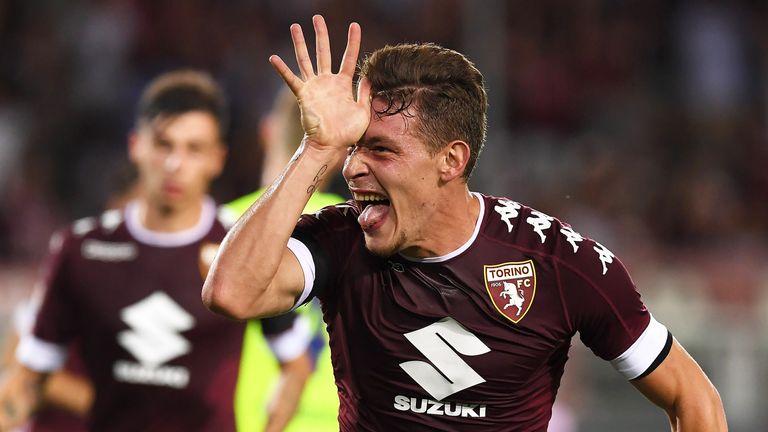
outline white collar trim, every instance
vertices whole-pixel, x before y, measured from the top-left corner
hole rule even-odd
[[[468,249],[475,241],[478,235],[484,218],[485,208],[484,200],[481,194],[475,192],[471,192],[478,200],[480,205],[478,217],[472,235],[465,243],[455,250],[445,255],[433,257],[419,258],[406,256],[405,254],[399,253],[400,256],[406,260],[413,262],[426,263],[433,263],[444,262],[459,255]]]
[[[132,201],[127,204],[125,210],[125,217],[126,227],[128,231],[137,241],[151,246],[164,247],[176,247],[185,246],[200,241],[210,230],[216,218],[216,205],[210,197],[206,197],[203,203],[200,217],[196,225],[188,229],[177,232],[162,232],[150,230],[143,225],[140,220],[140,207],[138,201]]]

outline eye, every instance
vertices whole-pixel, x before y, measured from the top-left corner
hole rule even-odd
[[[171,148],[171,142],[163,138],[162,138],[157,137],[154,141],[154,145],[158,148],[167,150]]]
[[[382,146],[375,146],[371,148],[372,151],[378,153],[389,152],[390,150],[389,148]]]

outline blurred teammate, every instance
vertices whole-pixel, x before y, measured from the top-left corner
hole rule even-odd
[[[340,402],[339,423],[343,431],[414,431],[418,430],[545,431],[573,335],[577,334],[599,356],[607,360],[639,390],[668,413],[674,431],[717,431],[727,429],[718,393],[698,365],[646,309],[624,267],[609,250],[552,217],[511,200],[469,192],[467,182],[484,141],[487,104],[482,75],[462,54],[430,44],[388,46],[373,53],[364,61],[355,99],[352,82],[360,43],[360,27],[352,23],[339,73],[333,75],[327,29],[322,17],[314,17],[317,59],[315,71],[300,26],[290,27],[301,76],[294,75],[279,57],[269,59],[299,100],[306,138],[278,180],[229,232],[204,284],[203,297],[211,308],[236,317],[267,316],[290,309],[315,297],[321,300],[328,329]],[[332,172],[340,163],[354,200],[296,219],[320,180]]]
[[[79,220],[53,241],[44,294],[31,336],[22,338],[16,355],[22,366],[14,371],[0,391],[0,431],[22,423],[40,403],[41,387],[49,373],[63,366],[68,341],[77,339],[95,394],[88,421],[90,430],[129,431],[235,431],[234,396],[245,324],[222,319],[209,313],[199,301],[199,288],[209,264],[232,219],[225,210],[218,209],[207,193],[210,183],[221,172],[227,152],[222,140],[226,119],[223,97],[215,83],[204,73],[181,71],[164,75],[150,84],[140,99],[135,133],[129,139],[129,156],[137,167],[142,194],[120,211],[107,211],[99,217]],[[262,329],[284,369],[277,402],[273,404],[266,430],[281,430],[294,410],[311,365],[307,354],[309,331],[306,321],[292,314],[263,320]]]
[[[81,432],[87,430],[85,419],[91,407],[93,396],[93,387],[87,377],[76,340],[67,347],[67,360],[63,367],[50,375],[43,386],[41,405],[24,429],[29,432]],[[17,304],[14,308],[12,327],[14,331],[6,339],[4,346],[4,361],[0,366],[0,370],[9,370],[17,365],[15,353],[20,338],[31,333],[43,294],[42,286],[34,290],[30,298]],[[120,209],[139,196],[139,185],[136,179],[135,167],[126,161],[124,167],[115,171],[112,177],[112,192],[107,200],[106,209]]]

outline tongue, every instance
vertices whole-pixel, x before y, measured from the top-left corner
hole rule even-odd
[[[383,222],[389,211],[389,205],[379,204],[373,205],[373,204],[367,206],[363,211],[358,218],[358,222],[363,230],[366,231],[378,228]]]

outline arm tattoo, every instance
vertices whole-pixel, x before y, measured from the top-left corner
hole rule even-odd
[[[307,194],[312,194],[317,188],[322,179],[324,174],[327,170],[329,165],[325,164],[320,168],[318,172],[314,177],[313,182],[307,189]]]

